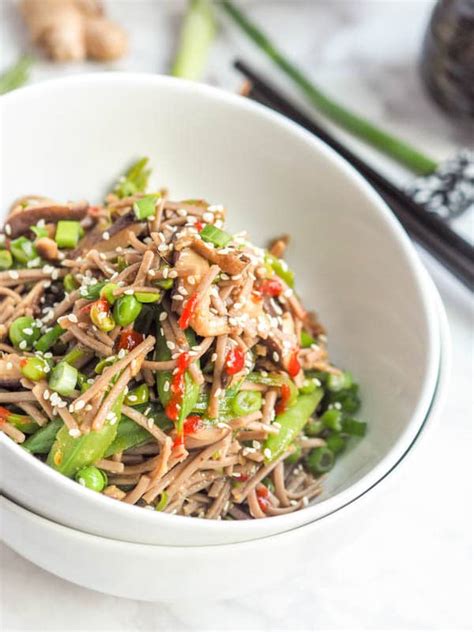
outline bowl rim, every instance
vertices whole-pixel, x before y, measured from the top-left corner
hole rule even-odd
[[[225,108],[247,111],[250,115],[267,121],[286,130],[292,136],[308,145],[359,189],[400,248],[420,298],[427,327],[427,367],[417,404],[407,426],[384,457],[368,472],[345,489],[321,501],[293,513],[272,517],[272,523],[280,533],[300,527],[329,515],[349,504],[377,485],[398,463],[419,432],[428,414],[430,404],[433,399],[441,363],[439,327],[430,280],[412,244],[404,230],[384,201],[365,178],[331,148],[292,121],[264,106],[219,88],[175,78],[144,73],[101,72],[87,73],[61,78],[53,79],[21,88],[3,96],[0,102],[0,109],[15,107],[16,103],[56,91],[71,85],[80,85],[84,88],[91,89],[98,84],[141,86],[178,93],[189,98],[198,97],[220,103]],[[138,518],[151,529],[155,528],[161,523],[177,529],[186,527],[217,534],[227,527],[232,527],[236,542],[243,538],[257,539],[270,536],[259,535],[259,521],[214,521],[146,511],[139,507],[128,505],[81,487],[74,481],[65,477],[28,454],[1,432],[0,441],[16,454],[21,462],[25,460],[43,477],[55,484],[61,485],[72,494],[87,494],[94,511],[101,511],[103,504],[120,519],[122,515]],[[297,527],[293,524],[298,513],[300,523]]]

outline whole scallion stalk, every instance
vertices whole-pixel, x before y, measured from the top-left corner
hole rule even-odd
[[[187,12],[182,27],[178,51],[173,64],[171,72],[172,76],[195,80],[199,80],[202,76],[208,54],[209,49],[215,34],[215,23],[213,9],[209,0],[189,0]]]
[[[418,151],[407,143],[380,129],[362,117],[353,113],[327,96],[294,64],[286,58],[284,54],[279,51],[267,36],[254,25],[230,0],[223,0],[218,3],[249,37],[302,91],[315,107],[333,121],[350,132],[418,174],[425,175],[433,172],[438,165],[434,160]]]
[[[30,56],[22,56],[16,63],[0,74],[0,95],[13,90],[23,85],[28,81],[33,60]]]

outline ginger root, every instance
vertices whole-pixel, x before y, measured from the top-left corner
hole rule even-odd
[[[101,4],[98,0],[21,0],[20,7],[23,17],[29,30],[32,41],[41,47],[49,57],[56,61],[80,61],[87,58],[102,61],[106,61],[116,59],[124,55],[127,50],[127,35],[121,27],[104,16]]]

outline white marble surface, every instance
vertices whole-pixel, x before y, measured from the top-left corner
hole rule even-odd
[[[429,256],[421,254],[441,293],[448,312],[454,347],[454,364],[448,398],[440,419],[399,474],[386,483],[384,506],[369,530],[360,534],[356,525],[348,525],[354,532],[354,547],[335,553],[333,565],[322,568],[309,556],[298,577],[260,594],[223,602],[160,604],[147,604],[119,599],[82,589],[44,572],[3,546],[0,550],[1,567],[0,626],[3,630],[357,630],[471,630],[471,526],[472,490],[471,449],[473,405],[470,393],[473,375],[472,305],[466,291],[449,277]],[[417,78],[416,65],[421,36],[432,2],[422,0],[276,1],[245,2],[247,8],[324,87],[375,120],[417,144],[438,159],[448,155],[461,143],[473,142],[436,111],[424,95]],[[113,68],[152,72],[166,72],[182,3],[177,1],[109,1],[110,11],[129,28],[133,36],[130,56]],[[228,23],[222,29],[209,65],[208,81],[233,90],[239,85],[239,77],[229,67],[236,52],[268,72],[270,67]],[[0,47],[2,65],[14,59],[25,38],[11,0],[3,0]],[[94,65],[58,67],[42,61],[34,70],[33,80],[98,68]],[[354,142],[354,146],[399,182],[408,177],[399,169]]]

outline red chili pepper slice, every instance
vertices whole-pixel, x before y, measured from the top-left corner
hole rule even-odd
[[[194,312],[198,298],[197,292],[193,293],[185,303],[181,314],[178,323],[180,328],[184,330],[188,328],[189,324]]]
[[[173,375],[170,386],[171,398],[165,408],[165,412],[169,419],[176,421],[178,420],[180,410],[185,389],[185,380],[184,378],[185,372],[188,367],[190,360],[189,354],[185,352],[178,357],[176,371]]]
[[[233,375],[238,373],[243,370],[245,363],[245,353],[239,346],[234,347],[227,353],[225,361],[225,370],[228,375]]]
[[[266,513],[269,503],[269,491],[265,485],[259,485],[256,489],[257,500],[261,510]]]
[[[203,222],[199,221],[197,221],[194,225],[199,233],[203,230],[204,226]]]
[[[188,434],[192,434],[198,431],[203,425],[201,417],[194,415],[190,415],[185,421],[183,425],[183,430],[185,435]]]
[[[290,388],[288,384],[282,384],[281,389],[281,396],[279,401],[275,407],[276,414],[281,414],[287,409],[289,400],[291,396],[291,392]]]
[[[273,279],[264,279],[261,283],[259,288],[262,294],[273,297],[277,297],[281,295],[283,291],[283,286],[279,280]]]
[[[9,419],[8,418],[10,415],[11,414],[9,410],[1,406],[0,407],[0,423],[5,422]]]
[[[144,335],[131,329],[121,332],[118,345],[119,350],[124,349],[128,351],[132,350],[141,343],[144,339]]]
[[[300,372],[301,368],[300,361],[299,363],[298,357],[299,349],[296,349],[291,355],[289,360],[288,367],[288,372],[291,377],[295,377]]]

